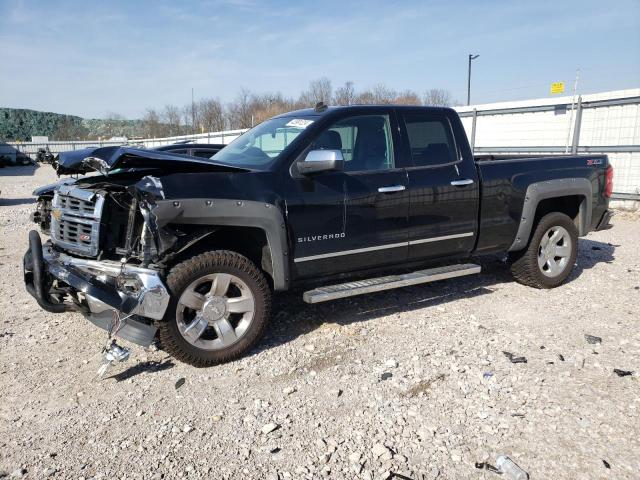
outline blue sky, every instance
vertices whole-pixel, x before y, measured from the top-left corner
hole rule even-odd
[[[52,1],[0,0],[0,106],[28,108],[99,118],[112,111],[133,118],[141,117],[147,107],[189,103],[193,86],[196,97],[217,97],[224,101],[232,100],[243,86],[255,92],[278,91],[295,97],[314,78],[328,76],[336,87],[351,79],[358,90],[381,83],[396,89],[412,89],[420,93],[430,88],[446,88],[461,102],[466,100],[467,53],[480,53],[473,67],[472,100],[477,103],[548,96],[550,82],[563,81],[572,84],[576,68],[581,68],[580,93],[640,87],[640,0],[527,1],[337,1],[331,0],[262,2],[255,0],[183,1]]]

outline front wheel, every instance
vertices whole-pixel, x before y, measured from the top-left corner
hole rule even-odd
[[[270,317],[271,305],[271,292],[263,273],[246,257],[231,251],[214,251],[198,255],[173,267],[167,278],[167,285],[171,293],[171,299],[165,317],[159,327],[159,338],[161,347],[179,360],[197,367],[208,367],[238,358],[256,344],[263,334]]]
[[[546,215],[541,219],[526,249],[511,255],[511,271],[514,277],[519,283],[537,288],[554,288],[563,283],[569,275],[575,263],[577,253],[578,233],[575,224],[566,214],[555,212]]]

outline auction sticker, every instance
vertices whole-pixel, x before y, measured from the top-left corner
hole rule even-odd
[[[313,120],[305,119],[292,119],[292,120],[288,122],[285,126],[290,127],[295,127],[304,129],[308,126],[313,123]]]

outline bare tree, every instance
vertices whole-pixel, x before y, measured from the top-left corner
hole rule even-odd
[[[242,88],[234,100],[223,107],[219,99],[205,98],[194,104],[193,111],[191,103],[184,106],[182,110],[172,105],[166,105],[161,115],[154,109],[148,109],[142,122],[144,133],[148,136],[177,135],[181,133],[212,131],[219,131],[229,128],[235,129],[248,128],[279,114],[315,105],[319,102],[341,105],[364,104],[382,104],[429,105],[448,106],[454,103],[449,92],[442,89],[432,89],[427,91],[422,99],[412,90],[397,91],[383,84],[379,84],[360,92],[355,91],[353,82],[347,81],[333,93],[331,80],[325,77],[310,81],[308,88],[295,99],[283,96],[280,92],[270,92],[258,94],[251,93],[248,89]],[[112,114],[114,125],[120,116]]]
[[[355,103],[357,104],[364,105],[373,104],[377,103],[373,91],[368,89],[357,94],[355,98]]]
[[[160,122],[160,116],[155,109],[147,109],[147,110],[142,120],[143,126],[143,131],[145,136],[149,138],[153,138],[162,136],[164,132]]]
[[[335,92],[333,99],[333,103],[336,105],[350,105],[354,103],[356,96],[354,87],[354,83],[351,81],[347,81],[344,85],[338,88]]]
[[[300,102],[308,106],[314,106],[320,102],[327,104],[331,103],[332,93],[332,88],[331,81],[325,77],[321,77],[321,78],[311,81],[308,89],[300,94]]]
[[[393,104],[397,94],[395,90],[389,88],[382,84],[378,84],[371,89],[364,90],[357,95],[355,103],[360,104]]]
[[[422,103],[417,93],[411,90],[406,90],[402,92],[399,92],[394,100],[394,103],[400,105],[421,105]]]
[[[450,92],[444,89],[431,89],[425,92],[424,101],[424,105],[431,106],[450,106],[452,102],[451,96]]]
[[[176,136],[181,134],[181,114],[180,110],[177,106],[173,105],[166,105],[164,110],[162,119],[166,126],[167,131],[169,136]]]
[[[200,130],[204,132],[215,132],[224,130],[226,126],[226,122],[224,109],[221,103],[218,99],[208,98],[210,99],[203,99],[199,101],[197,106]]]
[[[392,104],[397,96],[396,91],[382,84],[379,84],[374,87],[372,91],[375,103],[378,104]]]
[[[252,94],[250,102],[250,109],[252,116],[254,125],[262,122],[274,116],[287,111],[286,105],[285,101],[280,93],[267,93],[259,95]]]
[[[252,110],[251,105],[251,94],[249,90],[243,87],[234,101],[228,107],[229,122],[232,129],[236,129],[249,128],[253,126]]]
[[[191,103],[191,102],[184,105],[181,110],[182,117],[183,131],[184,134],[189,134],[198,133],[199,117],[200,114],[199,109],[199,102]]]

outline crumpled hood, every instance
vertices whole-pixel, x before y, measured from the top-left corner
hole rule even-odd
[[[94,147],[60,153],[58,157],[52,164],[58,174],[79,174],[97,171],[105,175],[116,169],[141,168],[158,168],[173,171],[247,171],[243,169],[210,161],[210,160],[167,152],[128,147],[108,146],[110,147]]]

